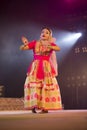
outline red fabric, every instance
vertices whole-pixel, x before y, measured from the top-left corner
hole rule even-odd
[[[35,39],[34,41],[28,43],[29,50],[30,49],[34,49],[36,43]]]
[[[38,71],[37,76],[38,79],[43,79],[44,77],[44,71],[43,64],[43,60],[49,60],[49,56],[46,56],[34,55],[34,60],[39,60],[39,64],[38,69],[37,73]]]
[[[33,49],[34,53],[34,59],[29,68],[28,67],[28,72],[29,74],[32,68],[30,67],[32,67],[32,63],[36,60],[40,61],[39,62],[37,73],[36,76],[37,74],[37,78],[41,80],[42,79],[44,79],[44,75],[45,77],[44,72],[43,61],[46,60],[50,63],[51,67],[51,71],[52,75],[55,75],[56,74],[55,69],[52,62],[49,61],[51,60],[49,60],[52,53],[52,50],[51,50],[49,55],[48,56],[42,55],[36,55],[35,52],[35,47],[36,41],[33,41],[28,44],[29,48],[29,49]],[[55,46],[54,42],[53,44],[52,42],[51,45]]]

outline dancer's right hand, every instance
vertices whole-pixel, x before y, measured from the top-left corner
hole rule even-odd
[[[22,36],[21,41],[22,39],[23,44],[26,45],[29,43],[28,39],[26,37]]]

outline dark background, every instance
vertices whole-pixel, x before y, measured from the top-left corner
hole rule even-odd
[[[34,39],[38,39],[40,34],[41,28],[47,26],[45,27],[50,27],[53,31],[53,35],[56,37],[58,45],[61,47],[61,51],[57,52],[57,56],[59,71],[59,75],[57,79],[59,83],[62,97],[63,104],[65,109],[86,109],[87,107],[87,1],[85,0],[42,0],[7,0],[3,0],[0,4],[0,86],[4,86],[5,92],[0,96],[9,97],[23,97],[24,92],[24,88],[23,87],[26,76],[27,69],[31,62],[33,57],[32,52],[33,51],[24,51],[24,52],[19,50],[19,46],[22,44],[21,41],[21,36],[26,36],[30,41]],[[67,33],[69,32],[73,33],[74,32],[79,32],[80,30],[83,34],[82,36],[72,47],[62,41]]]

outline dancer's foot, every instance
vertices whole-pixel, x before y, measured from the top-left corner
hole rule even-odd
[[[48,110],[44,110],[44,109],[40,112],[39,113],[41,114],[48,113]]]
[[[32,113],[37,113],[35,109],[36,108],[32,108]]]

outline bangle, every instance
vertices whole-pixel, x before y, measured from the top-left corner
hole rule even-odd
[[[28,45],[24,44],[24,48],[25,47]]]

